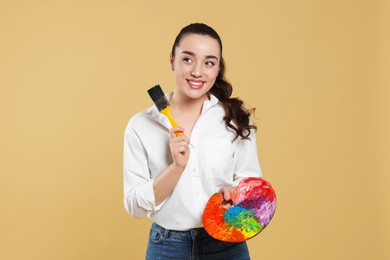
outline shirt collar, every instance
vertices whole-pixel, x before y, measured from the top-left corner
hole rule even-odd
[[[167,128],[169,129],[172,127],[170,123],[168,118],[164,115],[160,113],[155,105],[154,105],[147,109],[147,114],[152,115],[150,116],[159,122]],[[172,91],[171,93],[165,94],[165,95],[168,101],[170,99],[173,93]]]
[[[147,113],[157,120],[162,124],[169,129],[170,128],[172,127],[167,117],[159,112],[155,105],[154,105],[147,109]],[[201,114],[205,113],[206,111],[217,104],[218,104],[219,101],[217,97],[216,97],[212,94],[210,94],[210,98],[203,103],[202,110]],[[173,92],[171,92],[166,94],[165,95],[167,99],[169,101],[173,94]]]
[[[204,101],[201,114],[202,114],[208,110],[210,108],[217,104],[218,104],[219,101],[217,97],[216,97],[212,94],[210,94],[210,99],[209,99],[205,101]]]

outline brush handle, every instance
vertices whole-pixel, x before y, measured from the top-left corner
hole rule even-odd
[[[173,128],[174,127],[178,126],[178,125],[174,119],[173,118],[170,111],[170,106],[169,106],[160,111],[160,113],[164,114],[169,120]],[[183,135],[183,132],[176,132],[176,136],[180,136]]]

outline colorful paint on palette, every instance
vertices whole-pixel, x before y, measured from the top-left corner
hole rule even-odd
[[[276,207],[276,195],[272,186],[268,182],[261,178],[255,178],[251,177],[242,179],[237,188],[231,192],[231,197],[234,204],[229,208],[222,207],[223,201],[222,194],[218,193],[211,196],[205,208],[203,215],[203,223],[206,230],[211,236],[219,240],[230,242],[240,242],[245,241],[253,237],[259,233],[268,225],[274,214]]]

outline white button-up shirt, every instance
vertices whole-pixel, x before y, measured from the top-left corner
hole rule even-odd
[[[125,130],[124,141],[124,206],[128,213],[139,218],[146,216],[164,228],[175,230],[185,230],[203,226],[202,221],[203,210],[210,196],[219,191],[222,186],[236,186],[243,177],[261,177],[262,175],[258,159],[255,132],[251,130],[250,139],[243,140],[239,137],[232,143],[236,133],[227,127],[223,119],[225,112],[223,106],[215,96],[211,95],[209,100],[204,101],[201,113],[193,128],[190,138],[190,154],[187,165],[172,193],[164,202],[156,206],[154,197],[153,184],[155,177],[173,162],[168,143],[170,139],[169,131],[171,124],[165,116],[159,113],[155,106],[137,114],[131,118]]]

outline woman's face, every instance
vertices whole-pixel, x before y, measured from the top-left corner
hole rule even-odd
[[[176,81],[176,92],[180,92],[181,95],[191,99],[206,99],[208,91],[212,88],[219,72],[219,67],[221,56],[221,51],[218,41],[210,37],[196,34],[189,34],[184,36],[183,36],[175,50],[174,57],[171,55],[171,61],[172,67],[175,73]]]

